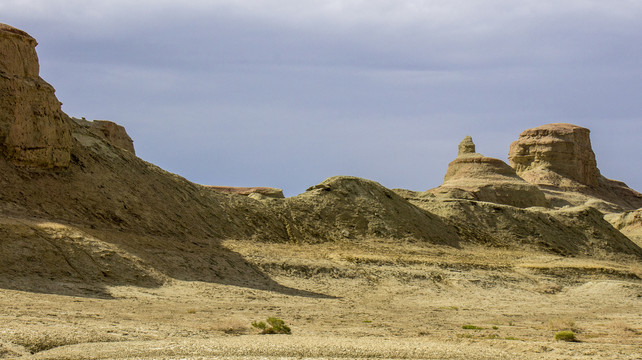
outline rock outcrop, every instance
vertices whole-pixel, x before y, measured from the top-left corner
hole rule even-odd
[[[253,195],[258,195],[263,197],[274,198],[284,198],[283,190],[275,188],[267,187],[237,187],[221,186],[203,185],[207,188],[223,193],[233,194],[247,196]]]
[[[442,185],[434,189],[428,190],[427,193],[438,197],[477,200],[509,205],[523,208],[534,206],[549,206],[545,196],[537,187],[528,183],[518,176],[513,168],[501,160],[484,156],[475,152],[475,146],[471,137],[467,136],[460,144],[457,158],[450,163]]]
[[[509,160],[511,165],[521,177],[530,182],[537,185],[575,188],[579,186],[598,186],[600,175],[592,148],[588,129],[570,124],[550,124],[526,130],[521,133],[519,139],[511,144],[509,152]]]
[[[519,139],[511,144],[509,152],[509,160],[511,165],[523,179],[541,188],[554,206],[577,205],[588,204],[606,212],[617,212],[642,207],[642,194],[629,188],[624,183],[608,179],[600,174],[590,140],[590,131],[585,128],[570,124],[550,124],[527,130],[521,133]]]
[[[61,111],[61,104],[54,95],[55,89],[39,76],[39,65],[35,48],[37,44],[36,40],[25,32],[4,24],[0,24],[0,153],[14,164],[40,168],[64,168],[69,165],[72,142],[70,119]]]
[[[83,119],[72,118],[77,124],[88,129],[93,133],[103,138],[112,144],[135,154],[135,151],[133,141],[126,131],[124,127],[111,121],[101,120],[88,121],[83,118]]]

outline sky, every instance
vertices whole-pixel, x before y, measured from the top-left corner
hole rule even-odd
[[[479,153],[507,161],[509,146],[523,130],[545,124],[563,122],[588,127],[601,174],[642,191],[642,2],[638,0],[530,0],[211,0],[207,1],[129,0],[0,0],[0,21],[24,30],[36,38],[42,77],[54,86],[64,111],[71,116],[115,121],[128,129],[139,157],[199,184],[278,187],[291,197],[334,175],[351,175],[374,180],[387,187],[422,191],[441,185],[449,162],[456,157],[458,144],[467,134],[473,137]]]

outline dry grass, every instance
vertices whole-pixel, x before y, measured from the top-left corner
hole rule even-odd
[[[109,287],[110,300],[0,290],[0,314],[6,330],[0,332],[0,342],[39,353],[42,358],[89,358],[89,353],[107,357],[189,358],[194,352],[204,357],[314,357],[465,358],[473,354],[480,359],[509,359],[518,351],[525,359],[616,358],[611,354],[637,356],[642,345],[642,337],[635,331],[642,328],[642,307],[637,296],[642,290],[642,281],[603,272],[598,279],[593,272],[583,272],[581,264],[590,264],[594,267],[616,267],[612,262],[567,258],[525,251],[519,252],[477,247],[458,249],[382,240],[370,243],[361,241],[316,245],[258,243],[249,241],[228,241],[224,244],[265,273],[281,287],[259,289],[251,285],[175,280],[157,288]],[[279,335],[266,339],[252,335],[251,322],[273,315],[286,320],[295,333],[286,339]],[[582,343],[570,344],[553,340],[554,331],[568,330],[581,331]],[[539,271],[532,266],[564,269],[562,277],[553,271]],[[463,330],[467,323],[483,329]],[[623,262],[617,268],[629,268],[631,263]],[[8,349],[3,356],[10,357]]]
[[[566,330],[575,332],[579,331],[575,323],[572,319],[566,318],[553,318],[548,320],[547,325],[550,330],[557,331],[564,331]]]

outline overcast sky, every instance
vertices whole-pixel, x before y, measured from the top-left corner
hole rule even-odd
[[[458,142],[466,135],[472,135],[479,153],[506,160],[509,146],[523,130],[548,123],[569,122],[589,128],[601,173],[642,191],[642,1],[636,0],[528,0],[352,0],[213,0],[209,1],[125,0],[96,1],[76,0],[0,0],[0,21],[25,30],[37,39],[42,77],[55,87],[64,111],[71,116],[112,120],[127,127],[140,157],[199,184],[279,187],[290,197],[333,175],[353,175],[378,181],[386,187],[424,190],[441,185],[448,164],[456,156]]]

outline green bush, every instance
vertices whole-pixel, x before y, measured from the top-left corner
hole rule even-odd
[[[253,322],[252,326],[260,330],[262,334],[291,334],[291,329],[286,325],[285,325],[284,321],[278,318],[274,317],[269,317],[264,323],[263,321],[257,322]]]
[[[561,341],[574,342],[578,341],[573,331],[559,331],[554,335],[555,340]]]
[[[464,325],[463,324],[462,329],[471,330],[483,330],[484,328],[473,325]]]

